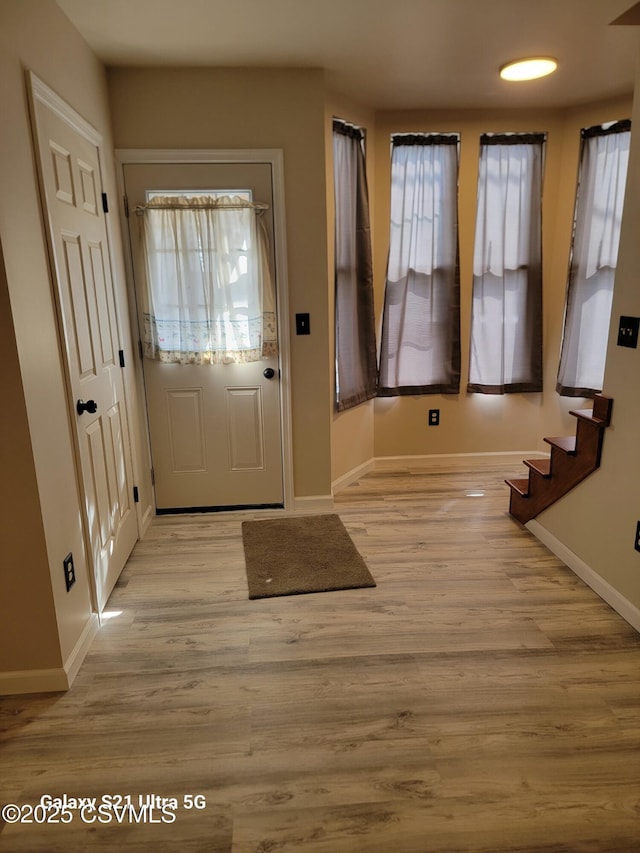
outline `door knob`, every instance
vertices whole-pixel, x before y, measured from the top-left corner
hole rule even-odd
[[[275,371],[273,368],[269,367],[263,371],[263,376],[267,379],[272,379],[275,375]]]
[[[82,400],[77,400],[76,408],[78,415],[82,415],[85,411],[91,414],[97,413],[97,403],[93,400],[89,400],[85,402]]]

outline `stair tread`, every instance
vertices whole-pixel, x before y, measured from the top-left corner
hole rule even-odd
[[[524,460],[524,464],[544,477],[551,477],[551,461],[549,456],[547,458]]]
[[[545,437],[544,440],[553,447],[557,447],[567,453],[574,455],[576,451],[576,436],[564,436],[562,437]]]
[[[527,497],[529,493],[529,479],[514,479],[510,480],[504,480],[511,489],[519,494],[524,497]]]
[[[595,416],[592,409],[582,409],[578,410],[572,410],[568,413],[583,420],[589,421],[595,424],[603,426],[607,426],[607,422],[605,419]]]

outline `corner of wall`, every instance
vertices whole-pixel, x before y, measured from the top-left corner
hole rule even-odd
[[[618,319],[621,315],[640,316],[640,290],[637,284],[637,271],[640,264],[640,244],[637,237],[640,227],[640,136],[632,132],[629,162],[609,334],[603,393],[613,399],[611,426],[605,432],[600,469],[539,516],[533,529],[542,541],[551,541],[549,547],[572,567],[576,564],[587,582],[640,631],[637,614],[640,603],[640,555],[634,548],[635,530],[640,514],[637,485],[640,468],[640,449],[637,424],[640,419],[640,350],[616,346]],[[633,126],[640,126],[640,66],[637,71],[632,116]],[[607,119],[625,118],[617,113],[617,104],[621,109],[624,101],[614,103],[615,113],[607,115]],[[572,121],[579,115],[583,121],[587,114],[573,112]]]

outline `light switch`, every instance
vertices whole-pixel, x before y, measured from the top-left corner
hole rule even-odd
[[[640,323],[640,318],[635,317],[621,316],[620,318],[617,345],[630,348],[637,348],[638,342]]]

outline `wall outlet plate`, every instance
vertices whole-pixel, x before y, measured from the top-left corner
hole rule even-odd
[[[640,552],[640,521],[638,521],[637,524],[636,528],[635,541],[634,547],[636,551]]]
[[[428,412],[428,426],[435,426],[439,425],[440,419],[440,409],[430,409]]]
[[[71,552],[63,559],[63,565],[65,577],[66,590],[68,593],[75,582],[75,572],[72,553]]]

